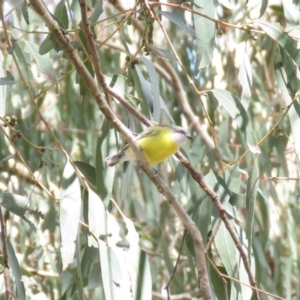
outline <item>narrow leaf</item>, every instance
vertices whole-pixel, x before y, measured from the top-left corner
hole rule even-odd
[[[99,239],[100,262],[102,279],[104,292],[106,300],[123,299],[120,285],[121,281],[120,274],[120,267],[118,264],[117,258],[113,251],[111,247],[109,247],[106,243]]]
[[[82,173],[86,178],[92,185],[96,186],[96,173],[95,168],[91,165],[85,162],[81,161],[74,161],[75,164]]]
[[[95,4],[93,12],[89,18],[90,23],[92,24],[96,22],[102,13],[103,11],[103,5],[102,1],[97,1],[96,6]]]
[[[101,235],[103,236],[107,234],[106,221],[106,213],[105,208],[101,199],[100,198],[93,190],[89,189],[88,192],[88,214],[89,230],[97,237],[95,237],[91,235],[88,236],[88,245],[91,246],[98,247],[98,243],[97,238],[99,239]]]
[[[149,78],[150,76],[151,88],[151,92],[153,96],[153,104],[154,102],[153,109],[153,114],[154,120],[159,121],[160,119],[160,97],[159,82],[157,73],[152,63],[145,57],[140,57],[141,62],[144,64],[148,72]]]
[[[216,246],[216,250],[217,250],[220,256],[222,262],[229,276],[231,276],[237,278],[236,259],[236,252],[237,250],[233,241],[223,222],[222,222],[216,236],[214,241]],[[233,224],[234,226],[234,222],[230,222],[232,226]]]
[[[210,91],[225,109],[233,119],[239,128],[249,149],[253,153],[260,153],[257,143],[255,135],[249,118],[246,111],[243,106],[241,102],[229,92],[225,90],[218,89],[214,89]]]
[[[266,10],[268,6],[268,0],[262,0],[261,3],[259,18],[262,17]]]
[[[13,39],[12,38],[13,47],[8,51],[10,52],[14,52],[16,55],[23,75],[26,80],[26,84],[30,87],[30,91],[32,95],[36,95],[36,93],[35,89],[33,85],[32,74],[30,67],[30,62],[31,64],[30,58],[26,52],[24,51],[25,49],[25,44],[23,40],[19,38],[19,32],[12,28],[10,28],[9,31]]]
[[[216,249],[225,268],[229,276],[237,279],[239,278],[239,274],[237,266],[237,251],[234,243],[232,239],[223,222],[222,222],[216,236],[214,241]],[[239,284],[233,282],[231,285],[230,299],[241,299],[237,297],[241,288]],[[232,227],[234,228],[234,223],[232,220],[231,223]]]
[[[51,38],[51,34],[48,34],[47,36],[40,45],[39,50],[39,54],[42,55],[43,55],[49,52],[50,50],[54,49],[54,46]]]
[[[179,27],[192,36],[196,38],[197,36],[195,31],[191,28],[187,26],[181,18],[179,18],[179,16],[173,13],[165,11],[158,11],[157,13],[161,14],[162,15],[168,19]]]
[[[298,50],[295,43],[287,34],[283,33],[282,29],[279,23],[270,23],[264,20],[264,19],[260,19],[255,21],[262,29],[265,33],[269,36],[285,50],[291,57],[297,63],[300,59],[299,48]]]
[[[136,65],[133,71],[133,76],[137,93],[139,97],[144,101],[140,104],[142,104],[142,108],[144,108],[144,111],[147,111],[151,118],[152,119],[153,119],[154,103],[153,95],[152,95],[150,87],[148,83],[144,77],[138,65]]]
[[[196,66],[197,70],[205,68],[209,65],[212,56],[214,46],[215,32],[215,24],[214,22],[194,13],[193,16],[194,24],[197,37],[197,48],[198,46]],[[206,0],[196,0],[192,2],[194,3],[193,7],[193,11],[201,13],[213,18],[215,17],[215,11],[214,4],[212,0],[204,1]]]
[[[6,71],[6,77],[0,77],[0,85],[13,85],[15,83],[14,78],[10,72],[8,71]]]
[[[21,10],[22,14],[23,17],[27,25],[29,25],[30,24],[28,12],[28,4],[26,0],[24,0],[22,4]]]
[[[241,63],[238,76],[238,79],[242,87],[242,97],[241,101],[245,110],[247,110],[250,103],[251,96],[252,80],[252,75],[251,64],[247,52],[245,51],[242,56],[241,59]]]
[[[96,182],[97,192],[100,196],[105,205],[108,205],[111,194],[113,188],[113,184],[115,173],[115,168],[107,168],[105,160],[104,162],[105,157],[116,153],[117,149],[116,148],[116,137],[114,129],[110,129],[110,126],[107,120],[104,120],[101,128],[102,134],[98,139],[96,150]]]
[[[38,212],[31,211],[28,207],[29,200],[28,198],[21,195],[14,194],[10,193],[0,193],[0,204],[6,209],[12,213],[20,217],[29,224],[34,231],[36,231],[36,228],[32,223],[26,216],[27,212],[34,214],[41,216],[42,215]]]
[[[140,299],[151,300],[152,282],[149,263],[148,258],[145,252],[140,249],[139,244],[139,235],[135,228],[134,223],[123,215],[122,216],[126,226],[127,232],[126,238],[129,244],[129,248],[127,252],[125,261],[127,266],[128,271],[130,275],[133,293],[133,299],[139,300]]]
[[[153,52],[157,57],[162,58],[167,58],[173,61],[173,62],[177,62],[176,57],[170,52],[166,50],[162,49],[160,49],[151,45],[150,44],[151,52]]]
[[[259,176],[259,174],[256,157],[255,157],[252,169],[249,175],[249,178],[247,183],[246,200],[247,215],[246,228],[246,234],[248,241],[249,245],[252,245],[252,234],[254,218],[254,208],[257,195]],[[250,257],[251,253],[251,247],[248,247],[248,257]]]
[[[14,278],[14,282],[16,286],[17,290],[18,298],[20,300],[26,300],[26,295],[25,288],[21,273],[19,262],[13,247],[9,240],[8,242],[7,240],[7,248],[9,261],[9,265],[12,271]]]
[[[6,86],[0,86],[0,115],[1,117],[6,115]],[[1,77],[5,75],[4,70],[2,66],[3,66],[3,60],[4,60],[2,52],[0,50],[0,75]]]
[[[294,70],[290,63],[288,68],[283,67],[282,59],[278,52],[275,57],[274,66],[275,64],[275,72],[279,88],[283,96],[285,103],[287,106],[291,104],[292,100],[290,93],[290,86],[292,86],[294,90],[299,84],[299,80],[292,81],[288,81],[294,79],[295,74],[293,75]],[[300,164],[300,137],[299,133],[300,123],[300,105],[298,101],[294,101],[293,106],[289,110],[288,114],[290,122],[293,135],[293,140],[295,152],[298,158],[298,164]],[[285,59],[284,63],[289,61]],[[294,77],[289,77],[292,75]]]
[[[40,72],[48,74],[52,77],[49,77],[54,81],[56,81],[56,74],[54,70],[53,66],[48,56],[42,55],[39,53],[39,49],[38,45],[34,44],[34,43],[29,41],[25,41],[26,45],[25,52],[29,53],[31,58],[31,59],[35,61],[40,71]]]
[[[61,256],[63,267],[64,271],[73,260],[75,252],[75,243],[77,235],[79,222],[81,213],[81,195],[80,184],[74,169],[69,161],[66,164],[63,174],[60,196],[61,197],[60,204],[60,220],[61,242]]]
[[[61,0],[57,5],[55,9],[54,15],[57,21],[59,21],[60,27],[61,25],[64,29],[68,29],[68,17],[67,10],[65,4],[65,0]]]

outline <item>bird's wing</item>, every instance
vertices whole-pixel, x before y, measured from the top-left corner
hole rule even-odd
[[[138,135],[136,139],[139,140],[140,140],[145,137],[147,136],[151,136],[157,133],[157,129],[156,131],[155,128],[151,127],[148,127],[148,128]]]
[[[140,140],[145,137],[147,136],[151,136],[157,133],[157,130],[156,129],[152,127],[149,127],[141,133],[136,136],[136,140]],[[126,144],[120,153],[125,152],[126,148],[127,150],[129,146],[129,144]]]

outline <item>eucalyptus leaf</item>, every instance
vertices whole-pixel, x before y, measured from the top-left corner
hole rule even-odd
[[[65,0],[61,0],[57,5],[55,9],[54,15],[57,21],[59,21],[59,23],[64,29],[68,29],[68,15],[67,10],[65,4]]]
[[[208,19],[194,13],[193,16],[194,24],[197,37],[196,41],[198,49],[197,51],[197,55],[196,68],[199,70],[208,67],[212,57],[214,47],[215,31],[215,23]],[[216,17],[215,16],[215,10],[213,1],[211,0],[206,1],[202,0],[194,0],[193,3],[194,4],[193,8],[194,12],[198,12],[206,15],[212,18]]]
[[[196,38],[197,36],[195,31],[191,28],[186,25],[185,24],[182,19],[179,18],[179,16],[171,12],[165,11],[158,11],[158,13],[162,15],[171,21],[186,32],[192,36]]]
[[[61,242],[61,250],[62,268],[64,271],[73,260],[75,252],[75,242],[77,238],[79,223],[81,215],[81,193],[80,184],[74,169],[69,161],[67,162],[64,169],[61,187],[60,198],[60,220]]]
[[[158,75],[152,63],[145,57],[140,57],[140,61],[144,64],[148,72],[151,84],[151,92],[153,96],[153,114],[154,120],[159,121],[160,119],[160,95],[159,84]]]
[[[252,153],[260,153],[260,149],[258,148],[254,131],[253,131],[251,123],[246,111],[240,101],[228,91],[217,89],[213,89],[211,92],[219,102],[223,106],[233,119],[239,128],[243,136],[244,140]]]
[[[0,205],[12,213],[20,217],[26,222],[28,223],[33,231],[36,231],[36,228],[32,222],[27,218],[27,214],[32,214],[37,216],[43,218],[43,216],[41,212],[31,210],[28,206],[29,202],[30,202],[28,198],[21,195],[9,193],[0,193]]]
[[[12,75],[9,71],[6,71],[6,77],[0,77],[0,85],[13,85],[15,83],[14,79]]]
[[[28,12],[28,4],[26,0],[24,0],[22,4],[22,8],[21,9],[22,15],[27,25],[29,25],[30,24]]]
[[[257,164],[257,160],[255,157],[253,164],[251,172],[250,170],[249,178],[247,183],[246,200],[247,215],[246,230],[246,235],[250,245],[252,245],[253,225],[254,221],[254,217],[255,211],[254,211],[257,194],[259,177],[259,172]],[[248,257],[251,257],[251,247],[248,247]]]
[[[254,22],[259,25],[265,33],[269,36],[285,50],[291,57],[295,62],[299,62],[300,58],[299,50],[297,48],[295,43],[287,34],[283,32],[281,27],[279,23],[272,23],[268,22],[263,19],[259,19]]]
[[[245,110],[247,110],[249,106],[251,98],[252,80],[252,73],[250,60],[248,55],[246,51],[245,51],[241,60],[241,63],[238,76],[239,81],[242,87],[242,97],[241,101]]]

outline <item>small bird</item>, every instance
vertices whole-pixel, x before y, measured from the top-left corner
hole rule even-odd
[[[192,139],[191,135],[187,131],[181,127],[176,126],[160,125],[149,127],[137,136],[136,139],[147,161],[150,165],[154,165],[164,160],[168,157],[176,153],[183,144]],[[127,144],[120,153],[105,158],[107,165],[111,167],[121,162],[137,160],[131,148]]]

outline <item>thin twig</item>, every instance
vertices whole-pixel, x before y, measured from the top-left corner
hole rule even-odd
[[[219,229],[222,222],[222,220],[220,219],[218,219],[217,223],[213,231],[207,244],[205,248],[205,252],[206,254],[209,250],[213,241],[214,241],[214,239]]]
[[[259,295],[256,289],[256,282],[251,270],[251,269],[247,255],[244,250],[235,231],[232,227],[227,217],[225,209],[217,195],[205,182],[201,174],[195,170],[188,159],[179,152],[176,155],[183,165],[187,168],[191,175],[203,190],[209,197],[213,202],[218,212],[220,217],[233,240],[235,245],[239,252],[241,257],[244,264],[245,269],[248,275],[250,284],[253,288],[253,291],[255,299],[259,299]]]
[[[8,300],[10,299],[11,287],[10,279],[9,274],[9,265],[8,260],[9,260],[7,248],[7,243],[6,228],[4,218],[3,220],[2,209],[0,205],[0,217],[1,233],[2,247],[4,263],[4,279],[5,287],[6,299]]]
[[[223,283],[224,287],[224,292],[223,294],[225,299],[223,300],[228,300],[229,295],[228,290],[228,285],[226,280],[219,271],[217,267],[214,263],[210,258],[211,257],[207,256],[207,260],[208,260],[211,266],[215,271],[221,279]]]
[[[215,265],[213,261],[208,257],[207,258],[211,265],[214,269],[220,278],[224,281],[225,279],[226,278],[233,281],[240,283],[240,284],[250,288],[252,288],[250,285],[243,282],[237,279],[222,273],[219,270]],[[283,298],[274,294],[267,292],[264,290],[257,288],[256,289],[257,291],[264,294],[280,300],[285,300],[285,298]]]
[[[88,45],[88,50],[89,50],[91,54],[90,59],[92,65],[98,82],[103,89],[105,94],[106,100],[108,102],[109,102],[108,97],[106,90],[106,83],[103,75],[102,75],[100,63],[98,54],[97,53],[97,49],[94,42],[92,31],[91,31],[87,13],[87,5],[85,0],[79,0],[82,20],[82,25]]]
[[[154,2],[150,2],[149,0],[149,5],[154,6],[159,6],[163,5],[171,7],[178,9],[185,10],[192,13],[203,17],[217,24],[222,25],[225,27],[228,27],[241,30],[248,32],[252,32],[256,33],[265,34],[265,32],[247,27],[245,24],[239,25],[234,25],[211,17],[203,13],[201,13],[192,9],[191,9],[186,6],[170,3]]]
[[[170,296],[169,293],[169,286],[171,283],[177,271],[178,266],[180,261],[180,258],[182,250],[184,244],[185,238],[187,234],[187,230],[184,230],[184,235],[183,233],[181,244],[179,250],[178,256],[174,267],[173,270],[172,274],[171,274],[170,278],[165,287],[166,292],[167,290],[168,300]]]

